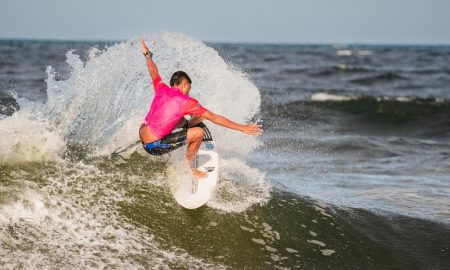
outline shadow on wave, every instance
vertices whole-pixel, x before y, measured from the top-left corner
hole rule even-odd
[[[450,264],[448,260],[450,231],[447,225],[417,219],[391,215],[381,216],[364,210],[335,208],[289,193],[278,190],[274,191],[267,205],[256,205],[242,213],[222,213],[212,208],[204,207],[191,211],[184,209],[173,203],[171,198],[164,193],[155,194],[145,190],[135,191],[132,202],[121,204],[122,213],[132,221],[143,225],[153,232],[157,238],[167,246],[176,246],[188,251],[189,254],[207,261],[214,261],[237,269],[257,269],[286,267],[292,269],[347,269],[351,268],[374,269],[412,269],[449,268]]]

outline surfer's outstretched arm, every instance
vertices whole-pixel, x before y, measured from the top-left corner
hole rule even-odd
[[[249,135],[256,136],[261,135],[262,133],[262,127],[261,125],[249,124],[240,124],[232,121],[220,115],[212,113],[213,112],[207,111],[201,115],[201,117],[214,123],[221,126],[232,129],[237,130]]]
[[[153,54],[150,51],[146,43],[142,38],[140,41],[140,43],[141,47],[146,59],[146,65],[147,63],[148,70],[153,81],[154,80],[159,76],[158,70],[157,67],[152,58]]]

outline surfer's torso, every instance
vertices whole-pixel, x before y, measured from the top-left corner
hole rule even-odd
[[[184,94],[177,88],[171,88],[163,82],[159,76],[153,80],[153,84],[155,91],[155,96],[153,100],[149,111],[145,119],[145,124],[155,136],[159,139],[163,138],[172,132],[180,120],[186,115],[200,116],[207,110],[203,107],[202,107],[198,101]]]

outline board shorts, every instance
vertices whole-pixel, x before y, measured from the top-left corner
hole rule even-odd
[[[172,133],[157,141],[151,143],[145,144],[143,144],[144,149],[150,154],[153,155],[160,156],[164,154],[168,153],[184,145],[187,139],[187,129],[183,129],[183,130],[176,132]]]

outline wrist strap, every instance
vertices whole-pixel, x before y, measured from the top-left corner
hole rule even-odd
[[[146,52],[142,54],[146,57],[144,58],[151,58],[153,55],[154,54],[149,51]]]

